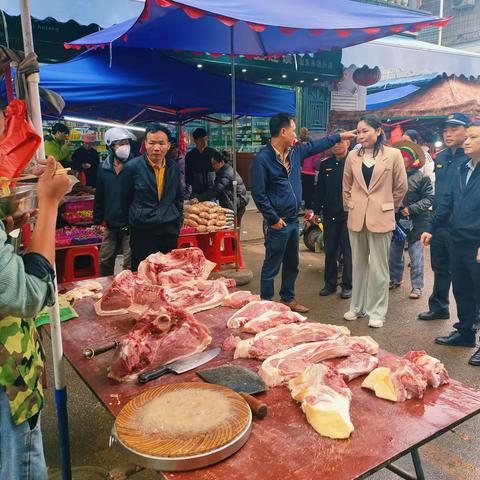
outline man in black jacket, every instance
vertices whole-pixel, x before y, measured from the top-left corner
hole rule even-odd
[[[192,203],[209,200],[218,200],[220,206],[233,210],[233,184],[234,172],[232,167],[229,163],[230,158],[228,152],[224,151],[220,153],[214,150],[211,161],[213,169],[216,173],[214,184],[212,188],[192,199]],[[237,225],[241,226],[241,220],[245,212],[249,199],[247,191],[242,179],[239,174],[235,172],[237,183]]]
[[[205,192],[213,185],[213,181],[215,174],[211,163],[211,159],[216,150],[208,146],[208,136],[206,130],[202,128],[198,128],[193,131],[192,137],[196,146],[186,154],[185,161],[185,181],[187,188],[191,189],[191,199]]]
[[[449,190],[445,194],[441,204],[437,207],[428,230],[422,234],[423,245],[428,245],[438,232],[439,227],[450,220],[452,233],[451,248],[451,264],[453,291],[457,306],[457,311],[459,322],[454,325],[455,330],[448,336],[437,337],[435,342],[442,345],[476,347],[476,332],[479,327],[480,299],[480,147],[480,122],[476,122],[466,131],[465,153],[470,156],[470,160],[464,162],[453,171],[452,180]],[[480,366],[480,350],[476,351],[469,361],[471,365]]]
[[[168,253],[177,247],[179,233],[183,220],[183,192],[178,165],[173,160],[165,158],[170,146],[171,132],[165,127],[159,124],[149,124],[146,129],[145,136],[145,145],[146,153],[130,161],[125,167],[122,182],[122,206],[124,214],[128,216],[132,257],[132,270],[136,271],[140,262],[149,255],[157,252]]]
[[[332,156],[324,160],[320,165],[314,197],[314,213],[320,216],[324,229],[324,244],[325,254],[324,287],[320,292],[320,296],[326,296],[337,292],[337,277],[339,252],[343,258],[343,265],[341,298],[346,299],[351,298],[352,280],[352,258],[347,226],[347,213],[344,209],[342,187],[344,167],[350,144],[349,140],[345,139],[332,146]],[[345,130],[338,130],[334,133],[340,133]]]
[[[131,261],[127,216],[123,212],[121,206],[121,182],[124,166],[131,158],[130,143],[136,137],[126,129],[115,127],[106,131],[104,138],[110,154],[101,165],[98,172],[93,215],[94,224],[105,224],[105,232],[100,251],[100,271],[102,276],[113,275],[116,257],[119,252],[123,254],[123,269],[130,269]]]
[[[449,293],[451,282],[451,272],[450,265],[451,261],[450,252],[451,233],[448,224],[448,217],[444,224],[439,226],[435,236],[432,240],[430,251],[431,255],[431,266],[434,273],[434,282],[433,291],[429,299],[429,311],[418,314],[418,320],[426,320],[449,319]],[[433,205],[434,212],[442,202],[445,195],[449,190],[453,173],[459,165],[469,160],[462,149],[469,121],[469,117],[461,113],[455,113],[448,116],[444,126],[443,137],[446,148],[438,154],[435,160],[435,193]]]

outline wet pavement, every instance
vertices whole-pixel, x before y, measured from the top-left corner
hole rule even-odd
[[[347,326],[354,335],[370,335],[386,350],[401,355],[410,350],[424,350],[443,361],[452,378],[480,389],[480,367],[470,367],[467,363],[473,350],[468,348],[437,346],[433,341],[436,336],[450,333],[452,324],[456,321],[456,308],[452,297],[451,320],[424,322],[416,320],[417,313],[427,309],[427,298],[431,291],[433,276],[429,267],[429,258],[426,259],[424,296],[419,300],[409,300],[410,285],[407,270],[402,286],[391,292],[389,312],[385,326],[380,329],[369,328],[365,319],[352,322],[343,321],[342,315],[349,307],[349,300],[341,300],[338,294],[320,298],[318,292],[323,286],[323,254],[310,252],[300,243],[301,259],[300,272],[297,282],[297,300],[310,307],[309,319]],[[126,463],[117,450],[108,448],[108,441],[113,419],[96,399],[92,392],[86,387],[72,368],[67,363],[65,368],[69,398],[68,402],[72,465],[93,465],[109,469]],[[419,449],[427,480],[480,480],[480,442],[476,434],[480,431],[480,416],[477,416]],[[242,226],[242,253],[245,264],[254,274],[252,282],[244,288],[255,292],[259,291],[259,276],[264,254],[261,224],[261,216],[252,208],[245,214]],[[59,467],[58,443],[53,393],[53,368],[50,360],[47,365],[48,381],[51,387],[46,390],[46,404],[42,419],[45,452],[48,466]],[[391,480],[400,478],[385,469],[369,477],[373,480]],[[131,477],[138,480],[160,478],[155,472],[145,471]],[[407,456],[397,462],[403,468],[413,471],[411,460]],[[48,336],[45,341],[47,357],[51,358]]]

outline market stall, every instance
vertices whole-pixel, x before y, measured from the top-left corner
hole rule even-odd
[[[348,440],[335,440],[321,436],[308,424],[301,410],[285,386],[273,387],[256,397],[268,405],[268,416],[262,420],[254,419],[250,438],[242,449],[233,456],[210,467],[188,472],[164,473],[164,479],[202,479],[217,480],[240,478],[275,480],[281,477],[292,479],[318,478],[335,480],[363,478],[384,467],[398,473],[394,460],[411,453],[418,479],[424,478],[417,448],[480,412],[480,397],[478,391],[454,381],[436,389],[428,388],[423,398],[397,403],[376,398],[371,392],[360,387],[364,377],[349,382],[353,395],[351,416],[355,429]],[[143,386],[134,380],[118,383],[107,377],[107,369],[112,366],[115,350],[87,359],[82,352],[85,348],[114,343],[131,330],[133,322],[130,315],[97,317],[93,306],[94,300],[90,297],[78,301],[74,306],[80,317],[63,324],[64,345],[66,358],[108,411],[115,418],[127,403],[141,394],[157,387],[187,382],[201,382],[194,370],[180,375],[168,375]],[[239,331],[226,329],[226,319],[232,315],[232,308],[217,307],[195,314],[195,318],[207,326],[213,339],[209,348],[221,347],[231,332]],[[218,356],[199,369],[223,365],[237,365],[256,370],[261,365],[257,359],[232,359],[232,352],[223,350]],[[393,361],[394,355],[381,350],[378,355],[380,362]],[[111,283],[111,278],[101,278],[100,282],[106,289]],[[61,292],[82,284],[65,284],[60,287]]]

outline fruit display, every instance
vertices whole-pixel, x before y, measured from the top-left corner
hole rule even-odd
[[[91,224],[93,221],[93,209],[94,199],[93,195],[80,194],[78,195],[73,195],[65,197],[64,201],[62,217],[68,224],[72,225],[83,224],[81,225]]]
[[[92,226],[90,227],[65,227],[56,231],[56,247],[63,247],[73,245],[80,245],[101,243],[103,236],[104,228],[100,226]]]

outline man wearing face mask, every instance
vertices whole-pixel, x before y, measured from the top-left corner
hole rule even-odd
[[[126,129],[115,127],[106,131],[104,139],[110,154],[101,165],[98,172],[93,217],[95,224],[106,224],[105,232],[100,251],[100,271],[102,276],[113,275],[116,256],[121,253],[123,257],[123,269],[129,269],[131,264],[130,241],[127,218],[121,207],[121,182],[125,163],[131,158],[131,141],[137,138]]]

